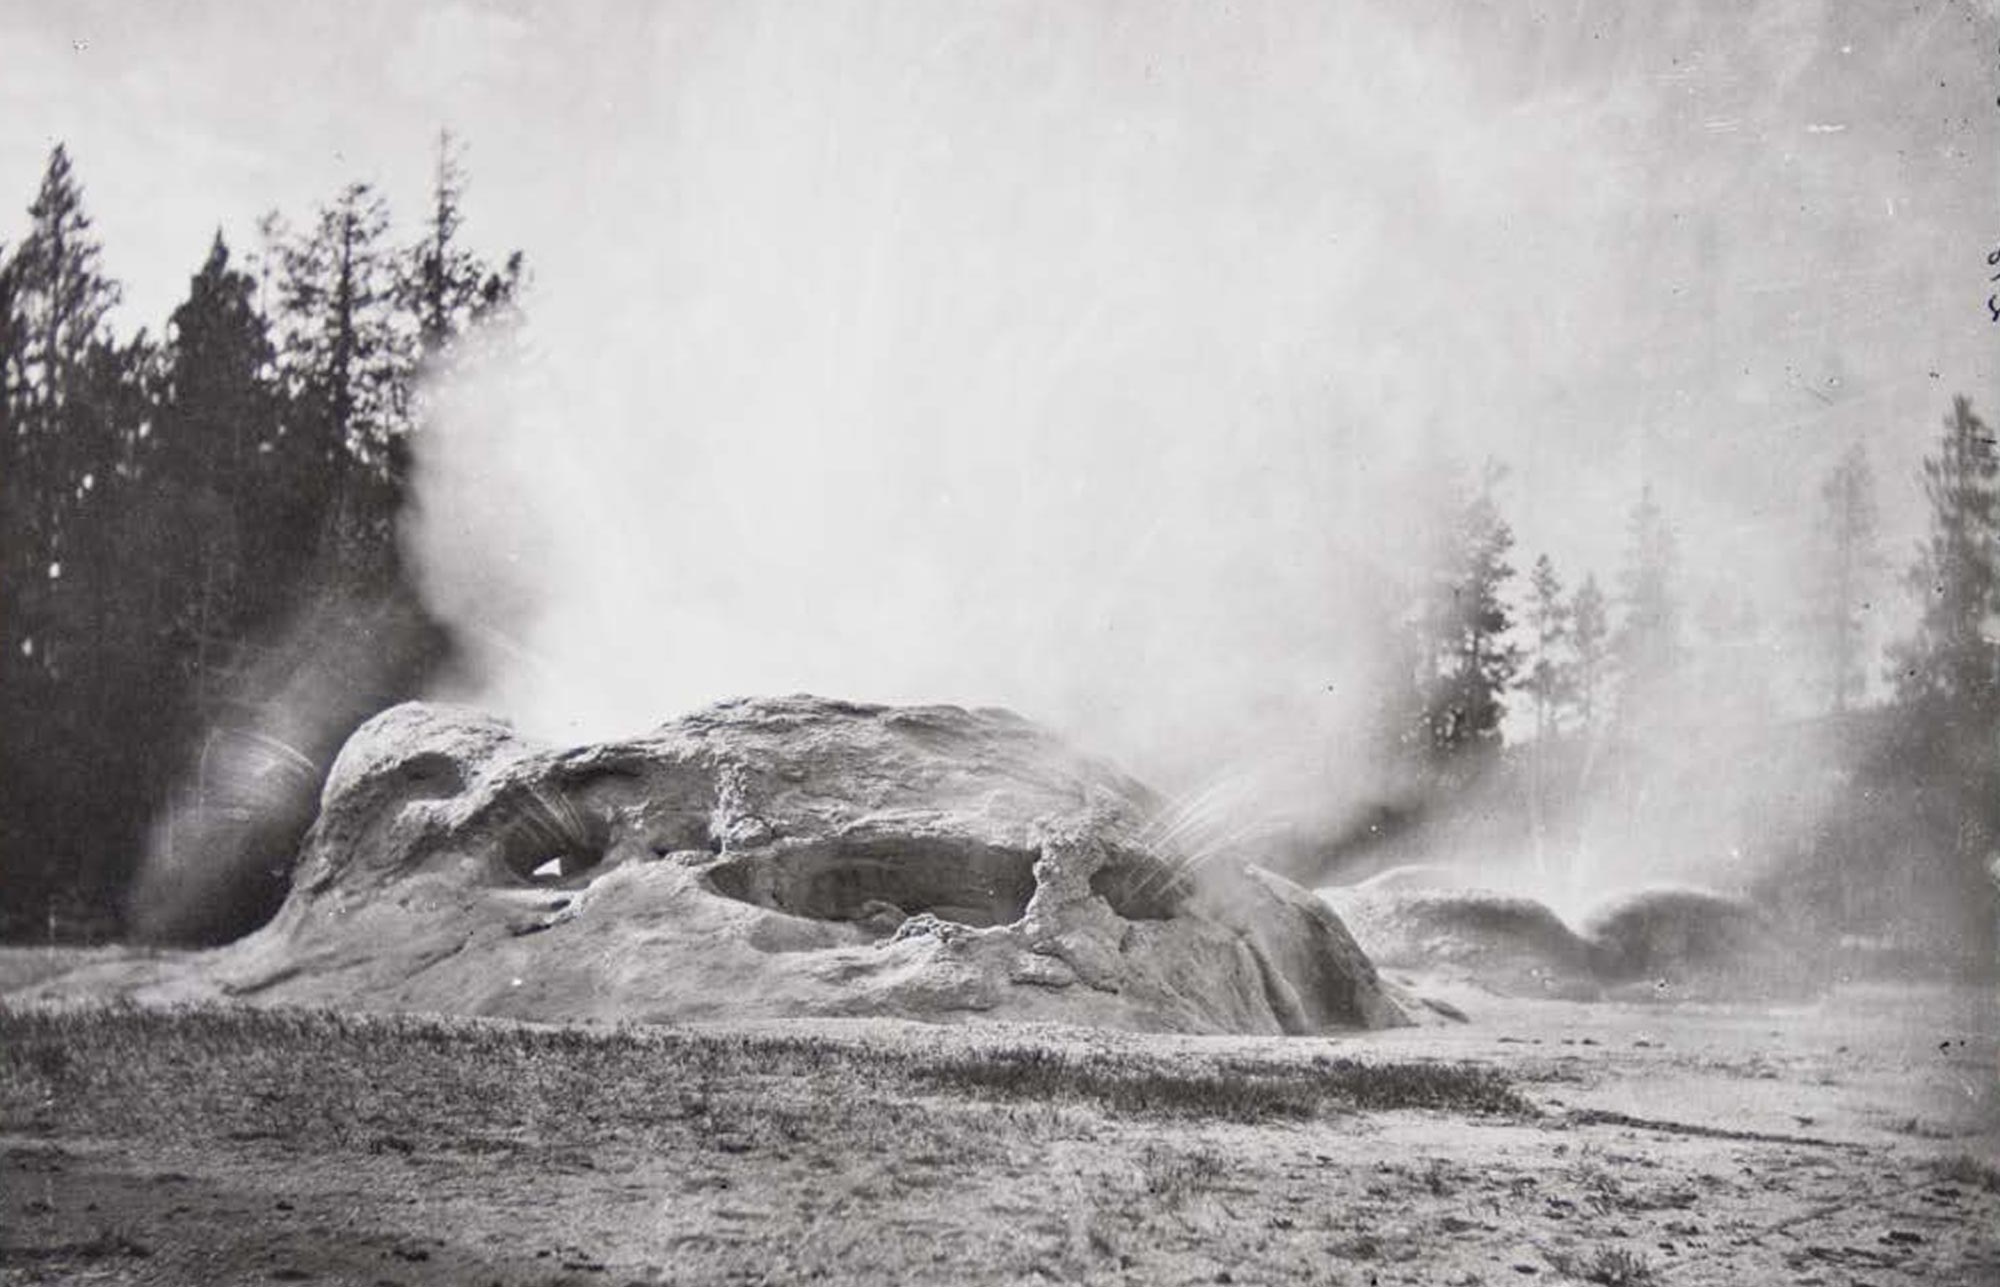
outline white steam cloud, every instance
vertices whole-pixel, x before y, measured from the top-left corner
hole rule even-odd
[[[1958,179],[1888,178],[1879,122],[1809,134],[1823,104],[1800,88],[1842,37],[1826,22],[1726,17],[1609,30],[1583,14],[1501,25],[1479,6],[990,5],[715,6],[625,27],[583,94],[603,111],[570,123],[559,208],[528,246],[540,265],[525,349],[447,390],[449,413],[425,442],[412,543],[429,597],[474,651],[465,696],[560,741],[628,733],[727,694],[780,691],[1013,706],[1180,788],[1232,765],[1275,763],[1326,795],[1310,808],[1334,813],[1369,794],[1374,773],[1357,746],[1416,531],[1442,491],[1424,461],[1505,459],[1522,568],[1548,548],[1571,576],[1612,570],[1642,474],[1680,523],[1687,567],[1754,596],[1793,580],[1791,528],[1813,498],[1817,466],[1882,419],[1935,420],[1925,358],[1870,314],[1851,334],[1791,321],[1826,249],[1865,241],[1841,291],[1882,304],[1935,248],[1932,231],[1826,203],[1851,187],[1933,191]],[[1842,92],[1902,111],[1896,67],[1933,37],[1908,32]],[[1921,442],[1882,451],[1884,477],[1898,478]]]

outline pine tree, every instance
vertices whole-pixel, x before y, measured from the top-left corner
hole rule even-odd
[[[101,254],[67,150],[55,147],[29,213],[29,228],[7,264],[7,342],[0,346],[9,425],[4,604],[4,710],[0,710],[0,769],[5,771],[6,880],[18,904],[53,909],[59,895],[104,906],[130,852],[131,823],[145,808],[135,777],[159,695],[146,670],[145,618],[131,598],[133,556],[127,519],[139,478],[141,445],[147,432],[156,349],[143,332],[125,344],[112,339],[106,318],[121,292],[101,269]],[[76,825],[83,816],[93,820],[89,835]]]
[[[60,404],[69,393],[87,351],[102,337],[104,318],[120,297],[120,289],[100,272],[101,250],[82,205],[82,192],[64,145],[53,148],[37,197],[29,209],[32,228],[15,253],[23,328],[23,375],[37,404]]]
[[[447,359],[455,343],[469,331],[513,314],[526,271],[522,254],[516,250],[497,268],[464,247],[459,239],[467,181],[459,145],[448,131],[439,132],[432,200],[423,238],[406,254],[398,288],[399,305],[415,319],[421,365],[430,373]]]
[[[24,594],[34,578],[35,559],[40,552],[39,501],[28,486],[34,466],[34,442],[15,430],[24,396],[22,367],[24,359],[23,321],[18,304],[18,263],[0,243],[0,691],[10,695],[20,691],[15,669],[32,665],[32,639],[27,627]],[[0,724],[5,722],[5,712],[0,710]]]
[[[1418,663],[1416,744],[1430,763],[1441,766],[1468,752],[1498,749],[1506,694],[1520,666],[1521,651],[1505,639],[1512,621],[1504,599],[1506,583],[1514,572],[1507,559],[1513,543],[1512,530],[1500,515],[1493,492],[1501,473],[1497,466],[1489,466],[1478,490],[1457,507],[1416,621]]]
[[[193,707],[204,707],[208,688],[234,644],[252,622],[276,613],[278,595],[303,571],[296,519],[285,502],[299,490],[299,480],[282,476],[281,403],[275,383],[275,351],[266,321],[255,306],[256,281],[232,266],[229,248],[218,230],[201,270],[191,279],[188,297],[173,312],[165,384],[149,459],[160,504],[165,598],[174,606],[164,639],[192,689]]]
[[[1935,452],[1923,461],[1924,490],[1931,508],[1930,532],[1905,580],[1922,604],[1922,615],[1914,635],[1892,650],[1892,679],[1901,701],[1931,711],[1935,717],[1966,729],[1991,731],[2000,715],[2000,550],[2000,457],[1993,432],[1974,413],[1967,398],[1957,397]]]
[[[17,443],[14,431],[16,398],[21,375],[20,369],[24,354],[23,320],[21,316],[18,295],[19,268],[5,243],[0,243],[0,454],[8,466],[6,473],[13,476]]]
[[[1551,558],[1546,553],[1538,557],[1531,572],[1527,625],[1532,635],[1529,656],[1531,663],[1520,685],[1534,700],[1537,740],[1552,738],[1561,731],[1562,714],[1570,702],[1575,688],[1574,663],[1568,655],[1574,630],[1572,605],[1565,596]]]
[[[1822,528],[1812,617],[1813,639],[1821,656],[1826,703],[1834,713],[1843,712],[1866,692],[1867,619],[1880,560],[1875,545],[1877,524],[1873,477],[1864,448],[1858,443],[1847,450],[1822,485]]]
[[[277,286],[280,365],[293,413],[289,430],[324,470],[331,496],[328,537],[339,561],[350,574],[367,581],[380,576],[382,562],[393,555],[393,518],[404,487],[415,354],[414,335],[397,307],[396,257],[387,240],[389,218],[386,204],[367,184],[349,184],[331,204],[322,208],[309,234],[292,235],[273,217],[264,226],[279,272]]]
[[[1931,824],[1930,853],[1909,845],[1911,897],[1934,922],[1925,931],[1940,942],[1958,941],[1982,975],[1991,971],[2000,927],[2000,895],[1993,878],[2000,869],[2000,667],[2000,454],[1993,431],[1957,396],[1935,451],[1923,463],[1924,491],[1930,506],[1930,529],[1907,575],[1907,585],[1921,600],[1923,612],[1912,635],[1890,650],[1892,682],[1899,702],[1899,731],[1888,772],[1916,783],[1921,807],[1910,821]]]
[[[34,561],[39,552],[39,498],[30,490],[27,470],[32,462],[29,439],[15,431],[18,404],[21,400],[22,321],[17,301],[17,263],[0,245],[0,780],[8,786],[0,795],[0,888],[6,896],[0,911],[0,934],[26,928],[26,911],[40,899],[43,874],[32,809],[27,794],[36,782],[35,756],[40,675],[26,609],[38,574]]]
[[[14,464],[22,490],[34,507],[17,554],[17,596],[8,626],[8,643],[48,679],[57,676],[74,639],[56,623],[87,616],[76,608],[74,564],[68,586],[62,578],[71,530],[79,510],[91,503],[115,454],[114,444],[103,439],[100,420],[87,414],[86,358],[104,339],[104,320],[120,291],[100,270],[101,252],[65,147],[54,147],[37,196],[29,211],[31,226],[12,260],[12,287],[18,315],[18,344],[13,352],[12,415],[16,444]]]

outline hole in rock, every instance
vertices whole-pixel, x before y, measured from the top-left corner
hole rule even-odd
[[[601,812],[539,785],[531,785],[501,804],[492,820],[497,843],[495,857],[498,867],[518,880],[535,885],[563,883],[602,864],[612,841]]]
[[[451,757],[442,753],[430,752],[413,756],[402,764],[399,770],[405,784],[406,793],[412,797],[431,796],[446,796],[462,792],[466,785],[461,766]]]
[[[1118,915],[1127,920],[1165,920],[1174,917],[1190,891],[1186,877],[1152,858],[1123,853],[1113,855],[1090,879],[1091,892],[1105,900]]]
[[[1021,919],[1035,890],[1033,853],[956,838],[877,838],[812,843],[757,851],[720,862],[706,872],[712,888],[727,897],[793,915],[833,921],[867,921],[887,930],[896,919],[927,912],[941,919],[976,927],[1004,925]]]

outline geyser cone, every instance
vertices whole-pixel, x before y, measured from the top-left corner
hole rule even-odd
[[[1005,711],[879,706],[797,697],[721,703],[634,740],[559,751],[529,745],[493,719],[453,708],[412,704],[387,711],[354,735],[335,764],[288,903],[271,927],[220,956],[213,975],[236,996],[553,1019],[669,1019],[819,1014],[998,1015],[1189,1031],[1310,1032],[1398,1023],[1404,1018],[1334,914],[1299,888],[1240,861],[1205,862],[1197,884],[1178,857],[1146,844],[1162,802],[1144,786]]]

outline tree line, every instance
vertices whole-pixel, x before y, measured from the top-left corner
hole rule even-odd
[[[414,237],[398,239],[384,198],[366,183],[344,186],[296,228],[274,213],[262,221],[256,252],[243,256],[217,232],[161,332],[119,336],[109,322],[123,289],[107,271],[81,182],[65,146],[53,148],[19,240],[0,245],[0,784],[0,932],[9,938],[114,935],[150,829],[233,704],[278,698],[283,679],[248,684],[298,630],[366,635],[393,609],[405,620],[422,617],[396,542],[397,518],[410,497],[411,445],[427,418],[426,379],[461,358],[469,338],[517,314],[526,268],[519,252],[494,262],[471,250],[462,234],[466,180],[459,147],[441,135],[430,204]],[[412,695],[450,646],[429,622],[381,641],[389,657],[368,676],[371,701]],[[273,751],[324,769],[325,749],[275,735]]]
[[[1651,488],[1643,488],[1629,514],[1623,566],[1609,595],[1592,572],[1570,591],[1547,553],[1537,556],[1523,586],[1511,561],[1516,541],[1495,496],[1504,469],[1490,462],[1478,483],[1453,500],[1440,548],[1433,552],[1403,623],[1410,684],[1402,696],[1408,725],[1398,733],[1404,744],[1434,766],[1497,748],[1509,740],[1529,741],[1631,727],[1643,720],[1690,659],[1674,529]],[[1949,728],[1978,729],[2000,699],[2000,489],[1993,433],[1960,396],[1923,467],[1930,531],[1900,579],[1922,608],[1911,634],[1888,644],[1880,653],[1890,701]],[[1873,475],[1864,449],[1856,444],[1824,477],[1804,609],[1791,623],[1807,686],[1823,713],[1841,715],[1864,703],[1870,650],[1867,617],[1884,588]],[[1505,728],[1513,699],[1525,713],[1512,739]],[[1709,633],[1728,633],[1725,605]]]
[[[1793,645],[1785,655],[1817,713],[1785,720],[1775,700],[1752,701],[1728,688],[1729,648],[1756,639],[1755,605],[1720,601],[1703,614],[1708,648],[1690,648],[1688,613],[1680,597],[1675,531],[1650,487],[1641,491],[1629,514],[1622,567],[1609,594],[1591,573],[1569,590],[1549,555],[1539,555],[1519,585],[1513,535],[1495,496],[1503,471],[1490,463],[1474,486],[1461,487],[1401,627],[1406,665],[1386,720],[1389,741],[1436,791],[1455,792],[1513,760],[1537,818],[1547,793],[1581,795],[1591,770],[1635,775],[1650,746],[1732,721],[1767,725],[1763,747],[1780,754],[1786,737],[1811,737],[1832,748],[1837,787],[1811,828],[1782,840],[1783,889],[1768,891],[1819,922],[1852,927],[1887,923],[1944,905],[1959,921],[1952,930],[1973,955],[1992,962],[2000,869],[2000,456],[1992,429],[1958,396],[1921,466],[1929,529],[1899,578],[1919,609],[1909,633],[1876,651],[1867,625],[1887,586],[1872,471],[1859,444],[1847,451],[1823,478],[1799,611],[1778,625]],[[1882,699],[1869,700],[1871,663],[1880,665]],[[1771,669],[1768,656],[1742,670]]]

